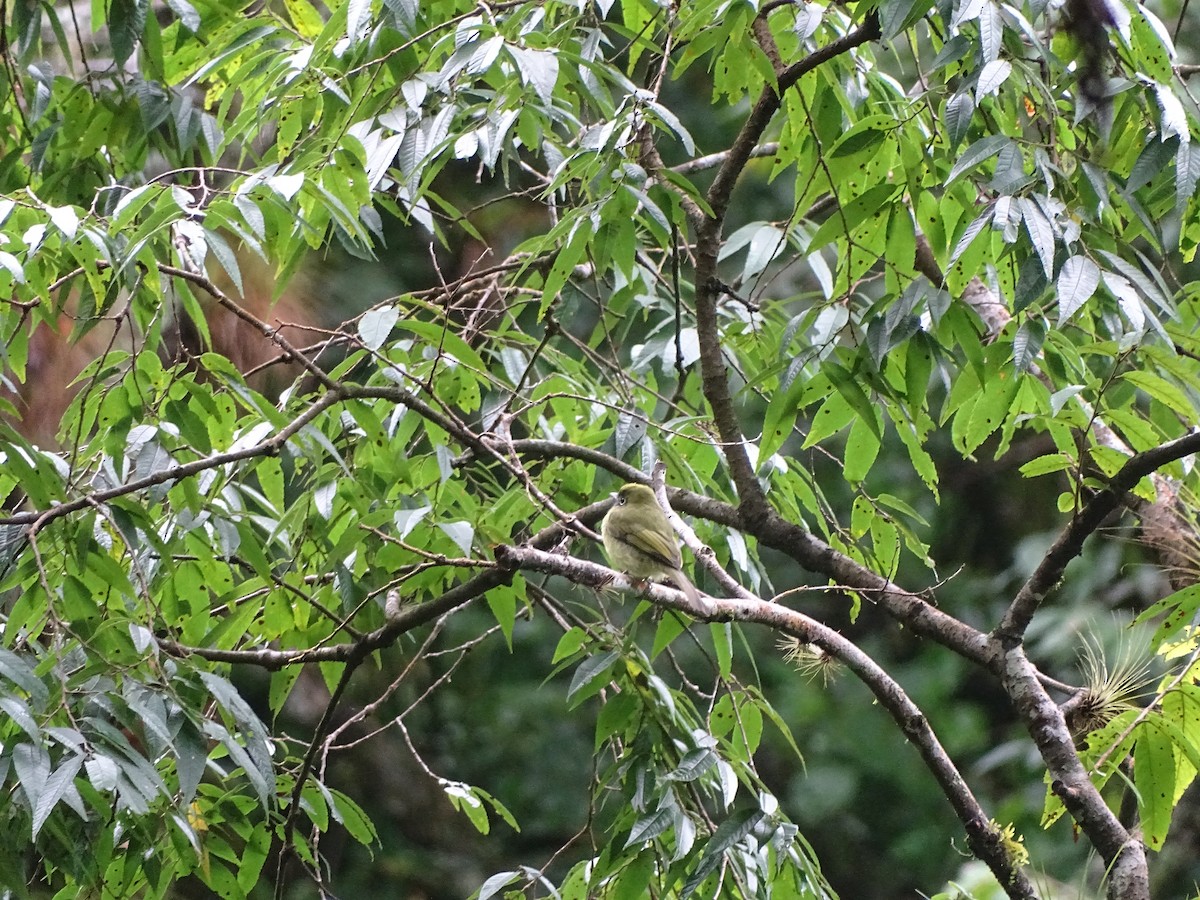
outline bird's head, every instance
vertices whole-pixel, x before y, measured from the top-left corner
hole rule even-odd
[[[636,483],[627,483],[620,488],[615,496],[617,505],[638,507],[649,506],[658,507],[657,501],[653,491],[650,487]]]

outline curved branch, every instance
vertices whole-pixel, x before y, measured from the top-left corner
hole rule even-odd
[[[806,74],[832,59],[857,47],[879,38],[881,31],[877,13],[872,11],[858,28],[839,39],[818,49],[803,59],[787,67],[779,74],[777,90],[766,86],[738,134],[708,191],[707,199],[718,227],[723,222],[733,190],[760,139],[781,103],[781,95],[796,84]]]
[[[782,94],[797,83],[802,76],[835,57],[879,37],[881,33],[877,13],[872,10],[860,27],[780,71],[777,86],[765,87],[720,166],[706,196],[710,214],[694,223],[696,230],[696,314],[703,391],[722,441],[731,476],[737,488],[742,508],[750,522],[761,520],[769,515],[770,507],[755,476],[729,388],[716,306],[722,291],[717,274],[724,223],[734,188],[771,120],[780,107]]]
[[[1068,563],[1081,552],[1083,543],[1120,504],[1125,495],[1143,478],[1172,462],[1200,451],[1200,433],[1193,433],[1132,456],[1109,481],[1106,487],[1094,496],[1076,513],[1016,595],[995,632],[996,638],[1003,642],[1016,642],[1022,637],[1032,618],[1044,598],[1060,579]]]
[[[735,621],[756,623],[817,646],[843,662],[868,687],[905,735],[916,747],[964,827],[972,853],[987,864],[1011,898],[1036,898],[1036,892],[1027,877],[1014,863],[1007,850],[1001,832],[986,815],[921,711],[895,680],[856,645],[832,629],[796,611],[749,595],[733,599],[703,597],[693,605],[680,590],[652,583],[637,592],[658,605],[678,610],[702,621]],[[542,552],[532,548],[501,545],[496,552],[498,561],[514,570],[528,570],[560,575],[596,587],[611,585],[634,587],[626,576],[585,560]]]
[[[667,493],[672,507],[680,512],[743,531],[762,543],[788,556],[806,569],[871,596],[881,609],[917,634],[929,638],[998,675],[998,657],[986,634],[943,612],[918,595],[903,589],[832,547],[810,532],[773,513],[753,522],[739,507],[679,488],[667,487]],[[624,479],[648,484],[649,480],[643,472],[603,452],[564,442],[534,439],[514,440],[512,446],[518,453],[543,458],[576,458],[603,468]],[[1071,692],[1070,686],[1051,681],[1051,686]]]

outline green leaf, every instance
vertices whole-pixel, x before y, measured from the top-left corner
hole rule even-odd
[[[689,751],[680,761],[676,768],[665,776],[667,780],[685,782],[695,781],[718,763],[718,756],[711,750],[702,748]]]
[[[879,18],[883,41],[889,42],[902,33],[924,16],[933,5],[933,0],[883,0],[879,8]]]
[[[130,57],[146,26],[151,0],[110,0],[108,11],[109,34],[114,60],[118,67],[122,67]]]
[[[946,177],[945,183],[947,187],[959,177],[981,163],[997,155],[1005,148],[1013,145],[1013,140],[1005,135],[989,135],[977,141],[964,150],[950,170]]]
[[[517,593],[512,587],[498,587],[488,591],[485,595],[489,608],[492,612],[504,635],[508,648],[512,650],[512,637],[515,621],[517,606]]]
[[[1174,804],[1176,770],[1173,745],[1168,736],[1148,720],[1137,728],[1137,741],[1134,751],[1134,778],[1137,789],[1139,818],[1144,839],[1149,848],[1157,851],[1162,849],[1170,823]]]
[[[574,626],[565,632],[559,640],[551,660],[553,665],[576,654],[589,642],[590,638],[587,632],[579,626]]]
[[[718,672],[723,680],[730,678],[732,673],[732,658],[733,654],[732,641],[732,624],[727,622],[714,622],[709,625],[718,665]]]
[[[364,846],[369,846],[377,843],[378,837],[373,824],[361,807],[347,795],[332,788],[327,791],[331,802],[331,811],[335,820],[344,826],[351,837]]]
[[[1067,259],[1061,269],[1056,282],[1056,291],[1059,303],[1059,324],[1065,322],[1091,298],[1099,284],[1100,271],[1097,265],[1086,257],[1077,255]]]
[[[1019,470],[1024,477],[1031,478],[1062,471],[1068,470],[1075,465],[1075,461],[1063,453],[1053,453],[1036,458],[1021,466]]]
[[[567,692],[567,700],[570,708],[575,708],[586,699],[598,693],[611,679],[611,669],[620,657],[619,651],[612,650],[600,655],[591,656],[584,660],[577,669]]]
[[[611,895],[612,900],[641,900],[648,895],[647,889],[656,867],[656,858],[654,853],[649,850],[645,850],[637,855],[632,862],[623,869],[616,879]]]
[[[595,748],[598,752],[610,738],[619,733],[625,733],[635,724],[640,721],[643,711],[635,692],[628,690],[624,690],[609,697],[602,707],[598,715],[595,732]]]
[[[683,887],[682,898],[688,898],[704,880],[720,866],[727,853],[732,849],[761,822],[766,813],[760,809],[753,809],[737,813],[722,821],[702,850],[699,865]]]
[[[984,391],[972,408],[968,427],[963,437],[962,448],[964,453],[971,453],[1002,425],[1009,413],[1018,391],[1022,377],[1005,368],[991,375],[985,386]]]
[[[850,405],[859,416],[866,421],[872,432],[876,437],[882,440],[882,431],[879,419],[879,413],[857,382],[846,369],[836,364],[828,364],[824,370],[838,392]]]
[[[900,186],[895,184],[881,184],[873,187],[843,205],[840,209],[831,214],[813,235],[807,246],[808,251],[817,250],[837,238],[853,235],[863,223],[880,216],[887,211],[887,206],[900,190]]]
[[[655,659],[680,635],[686,632],[689,624],[687,617],[675,610],[667,610],[660,619],[657,626],[650,656],[651,661]]]
[[[652,813],[641,818],[635,823],[624,846],[629,847],[650,841],[666,832],[674,823],[678,812],[676,808],[668,804],[659,808]]]
[[[1135,621],[1142,624],[1162,617],[1151,640],[1151,644],[1156,650],[1161,649],[1164,644],[1190,625],[1200,607],[1200,585],[1189,585],[1157,601],[1141,613]]]
[[[1179,388],[1153,372],[1139,371],[1124,372],[1121,377],[1187,420],[1192,420],[1196,414],[1196,410]]]
[[[805,449],[815,445],[826,438],[838,432],[855,419],[855,410],[840,392],[828,397],[817,411],[803,445]]]
[[[851,427],[846,443],[844,467],[844,474],[848,482],[855,484],[862,482],[877,458],[881,444],[879,437],[874,429],[864,419],[856,418]]]

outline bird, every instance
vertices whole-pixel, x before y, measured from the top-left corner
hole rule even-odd
[[[681,552],[669,521],[650,487],[636,483],[626,483],[614,495],[614,504],[602,520],[601,533],[606,554],[612,566],[636,580],[666,579],[685,594],[691,603],[699,603],[699,592],[683,572]]]

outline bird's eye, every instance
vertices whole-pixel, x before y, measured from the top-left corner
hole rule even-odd
[[[629,499],[625,496],[621,496],[618,498],[618,502],[620,505],[624,505],[627,503],[627,499]]]

